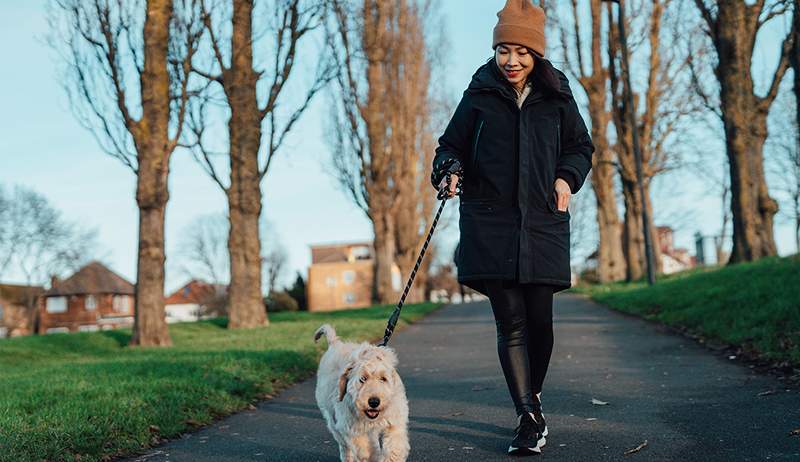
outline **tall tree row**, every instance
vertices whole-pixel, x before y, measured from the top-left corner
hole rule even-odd
[[[643,70],[644,82],[640,89],[634,89],[634,107],[630,106],[623,96],[626,83],[622,73],[622,60],[616,17],[609,8],[609,52],[612,111],[617,136],[615,146],[625,205],[625,228],[623,235],[627,280],[637,280],[645,276],[646,258],[643,225],[643,208],[647,209],[656,272],[662,272],[659,239],[655,224],[651,194],[652,179],[677,163],[678,154],[670,142],[684,117],[699,110],[693,104],[686,80],[680,80],[687,75],[689,57],[680,53],[672,44],[678,39],[675,28],[671,28],[668,22],[681,21],[681,16],[675,13],[678,2],[673,0],[652,0],[639,5],[643,14],[641,30],[625,25],[633,36],[641,36],[645,48],[629,58],[631,65]],[[644,197],[642,197],[636,172],[632,135],[634,129],[639,131]],[[633,111],[636,117],[637,127],[630,127],[628,111]]]
[[[599,0],[589,0],[584,3],[572,0],[569,9],[547,9],[558,23],[560,50],[568,71],[586,91],[593,141],[597,147],[591,178],[591,182],[595,195],[599,235],[597,276],[601,282],[641,279],[645,270],[645,252],[642,222],[643,206],[648,208],[650,234],[654,237],[655,270],[660,271],[659,249],[650,192],[652,178],[676,164],[677,160],[673,140],[683,118],[697,110],[688,92],[684,91],[688,58],[680,55],[670,46],[676,39],[675,29],[671,25],[681,19],[674,11],[678,2],[667,0],[640,1],[628,6],[622,1],[620,6],[636,12],[637,21],[625,24],[634,45],[628,58],[635,71],[634,76],[643,75],[645,79],[633,79],[634,108],[623,98],[625,81],[621,64],[616,8]],[[643,160],[644,201],[639,191],[628,111],[633,111],[636,116]],[[615,179],[618,173],[625,207],[624,220],[618,217]],[[587,32],[580,13],[587,3],[590,14]],[[571,17],[559,17],[567,11]]]
[[[213,86],[194,104],[190,122],[194,137],[189,143],[199,162],[227,196],[229,219],[228,251],[230,260],[229,328],[247,328],[268,325],[268,320],[262,298],[262,247],[259,230],[259,217],[262,211],[261,185],[274,158],[295,124],[306,110],[314,97],[332,78],[328,59],[321,57],[314,77],[296,102],[289,99],[294,93],[285,90],[298,72],[293,73],[301,46],[321,23],[325,12],[325,4],[319,0],[286,0],[255,2],[251,0],[236,0],[224,1],[202,0],[204,32],[209,46],[210,63],[193,65],[192,71],[221,89],[222,95],[215,94]],[[221,100],[230,114],[226,124],[227,145],[220,150],[228,157],[228,178],[224,179],[212,157],[215,148],[204,135],[213,123],[214,97]],[[259,59],[259,38],[268,34],[269,59]],[[279,106],[292,107],[290,111],[278,114]],[[258,21],[258,5],[267,10]],[[261,85],[266,85],[267,92],[257,90]],[[274,23],[266,23],[266,18],[274,18]]]
[[[756,94],[752,69],[753,56],[757,35],[768,21],[787,12],[790,2],[786,0],[758,0],[752,3],[734,0],[693,0],[704,24],[705,32],[716,55],[714,73],[719,85],[718,102],[698,84],[697,89],[701,97],[720,118],[724,127],[726,151],[729,162],[731,185],[731,203],[733,223],[733,248],[729,263],[754,260],[777,253],[773,229],[774,216],[778,210],[778,204],[769,194],[764,171],[764,146],[767,136],[767,116],[777,96],[780,83],[789,65],[790,54],[793,45],[792,34],[787,34],[780,44],[778,64],[771,77],[766,94],[760,96]]]
[[[164,313],[164,268],[165,260],[164,237],[165,210],[169,198],[168,181],[170,159],[178,144],[190,95],[189,76],[190,63],[198,47],[201,27],[193,18],[196,8],[192,0],[156,0],[119,2],[111,0],[55,0],[50,23],[54,32],[53,43],[66,60],[65,84],[79,122],[91,130],[104,150],[121,161],[137,176],[136,201],[139,211],[136,301],[132,345],[163,346],[171,344]]]
[[[392,91],[396,98],[396,104],[390,112],[397,135],[393,139],[393,151],[398,153],[400,160],[397,173],[399,190],[396,220],[396,262],[403,278],[407,277],[412,271],[432,218],[432,212],[436,198],[431,192],[429,182],[430,170],[435,149],[435,122],[431,104],[432,97],[430,93],[431,71],[423,19],[429,15],[431,3],[420,4],[412,1],[398,19],[400,35],[394,45],[396,49],[393,67],[400,69],[399,78],[389,83],[394,87]],[[436,250],[429,246],[430,255],[426,250],[427,258],[423,259],[408,297],[409,302],[424,302],[427,273]]]
[[[331,52],[339,59],[336,94],[335,98],[342,102],[333,108],[334,134],[334,165],[338,179],[356,205],[362,209],[373,225],[374,234],[375,266],[372,297],[374,302],[387,303],[393,302],[396,294],[392,284],[393,267],[396,263],[406,275],[413,266],[425,222],[431,208],[424,182],[426,163],[421,153],[431,151],[427,98],[430,72],[427,61],[421,14],[426,8],[410,0],[365,0],[359,4],[352,1],[336,0],[334,4],[334,31],[331,36]]]

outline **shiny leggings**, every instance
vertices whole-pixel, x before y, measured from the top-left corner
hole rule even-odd
[[[486,287],[496,322],[498,355],[507,384],[518,415],[532,411],[539,403],[534,394],[541,392],[551,355],[554,341],[552,316],[553,286],[536,284],[517,284],[510,281],[486,280]]]

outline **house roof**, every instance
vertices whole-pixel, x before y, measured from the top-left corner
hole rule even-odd
[[[373,253],[372,243],[364,242],[359,243],[354,243],[330,245],[311,246],[312,258],[312,264],[340,262],[347,262],[353,260],[357,260],[370,259]],[[366,255],[357,255],[356,249],[366,250]]]
[[[26,305],[34,298],[40,295],[44,292],[44,288],[40,286],[14,285],[15,284],[0,284],[0,298],[10,303],[17,305]]]
[[[197,280],[192,280],[182,287],[167,297],[165,301],[165,305],[184,304],[201,304],[209,302],[215,296],[219,293],[228,290],[225,285],[212,284]]]
[[[47,296],[53,296],[87,294],[103,294],[134,295],[134,285],[99,262],[93,261],[80,269],[70,277],[64,280],[54,280],[52,287],[44,294]]]

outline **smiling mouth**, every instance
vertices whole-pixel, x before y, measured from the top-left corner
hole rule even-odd
[[[378,417],[380,411],[376,409],[369,409],[364,411],[365,415],[370,419],[374,419]]]

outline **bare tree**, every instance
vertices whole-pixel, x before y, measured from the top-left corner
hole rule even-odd
[[[688,72],[690,58],[682,54],[672,46],[678,35],[681,18],[678,0],[655,0],[651,2],[632,3],[632,7],[641,13],[637,15],[646,18],[639,29],[633,29],[634,42],[646,45],[646,59],[640,58],[646,74],[645,86],[635,96],[634,108],[630,107],[622,96],[625,82],[618,74],[621,49],[617,45],[616,25],[610,28],[609,49],[612,112],[616,134],[615,147],[625,203],[625,227],[623,233],[624,250],[626,258],[626,276],[629,281],[642,278],[645,270],[645,255],[642,213],[645,206],[648,210],[650,234],[653,238],[653,251],[657,271],[661,271],[660,247],[654,223],[650,187],[652,179],[657,175],[675,167],[679,164],[678,152],[675,146],[676,133],[687,116],[698,111],[689,91]],[[644,190],[644,201],[639,192],[632,142],[632,129],[638,130],[641,144]],[[636,111],[638,127],[629,127],[627,111]],[[608,12],[610,24],[616,24],[610,8]]]
[[[375,259],[372,300],[377,303],[391,303],[396,293],[392,286],[392,267],[397,262],[409,273],[421,234],[420,228],[430,214],[431,204],[426,205],[424,197],[431,196],[425,190],[420,157],[422,152],[432,150],[429,137],[427,99],[430,71],[427,63],[421,14],[427,6],[404,0],[392,1],[366,0],[358,7],[353,0],[335,0],[333,4],[335,30],[330,33],[330,51],[339,61],[336,94],[331,98],[338,103],[333,105],[333,161],[335,174],[342,187],[373,224]]]
[[[790,56],[791,63],[793,70],[794,77],[793,82],[793,91],[795,98],[795,152],[800,153],[800,0],[794,0],[794,6],[792,27],[793,43],[793,50]],[[798,236],[797,249],[800,253],[800,237]],[[800,229],[796,232],[800,235]]]
[[[265,278],[267,282],[267,293],[271,293],[278,290],[277,285],[277,281],[284,271],[288,261],[288,257],[284,248],[282,247],[276,247],[268,252],[262,259],[263,259]]]
[[[96,231],[84,229],[64,219],[59,211],[53,207],[45,197],[33,190],[18,186],[9,194],[0,186],[0,276],[9,273],[21,276],[29,287],[45,285],[51,276],[75,270],[93,257],[96,247]],[[36,323],[35,292],[29,290],[25,305],[33,325]]]
[[[433,218],[432,213],[438,202],[429,181],[438,134],[443,130],[447,120],[434,106],[441,103],[438,88],[431,88],[432,77],[431,62],[439,62],[444,47],[427,47],[426,40],[434,30],[441,30],[441,26],[432,22],[439,16],[430,0],[399,6],[398,19],[398,35],[393,42],[393,66],[402,70],[397,79],[392,79],[389,83],[395,102],[389,115],[392,126],[392,149],[401,158],[396,178],[398,190],[396,224],[396,262],[404,279],[411,274]],[[406,298],[411,302],[420,302],[426,299],[425,287],[431,263],[435,257],[436,248],[435,244],[428,248],[415,276],[415,282]],[[431,37],[437,43],[442,43],[439,39]]]
[[[557,23],[560,36],[561,52],[567,64],[567,71],[574,76],[586,92],[588,100],[588,110],[592,127],[592,140],[596,147],[591,173],[591,182],[596,201],[596,218],[599,232],[597,276],[600,282],[624,280],[626,264],[622,244],[622,225],[617,208],[617,196],[614,183],[616,156],[610,145],[608,131],[611,120],[611,114],[608,110],[608,67],[604,64],[602,51],[604,31],[602,17],[602,0],[589,0],[590,21],[588,34],[590,43],[585,44],[579,13],[585,4],[579,4],[578,0],[571,0],[571,22],[566,18],[559,17],[559,8],[548,9],[548,13]],[[589,53],[586,57],[587,46]]]
[[[714,71],[719,87],[719,97],[717,101],[701,83],[702,76],[694,74],[695,89],[706,107],[719,116],[724,128],[731,181],[731,204],[733,220],[733,248],[729,263],[754,260],[777,253],[773,231],[773,220],[779,205],[769,194],[764,172],[763,148],[767,137],[767,116],[778,93],[780,83],[789,65],[789,55],[793,45],[792,34],[788,34],[781,43],[779,61],[765,95],[756,96],[752,73],[753,53],[757,35],[766,23],[788,11],[791,0],[757,0],[751,4],[743,1],[721,0],[694,0],[711,46],[716,52]]]
[[[288,111],[279,112],[279,107],[288,106],[287,97],[297,92],[285,90],[293,74],[301,43],[321,24],[325,14],[325,3],[320,0],[276,0],[257,3],[251,0],[214,1],[202,0],[206,36],[210,45],[211,63],[206,66],[195,65],[192,71],[218,86],[222,93],[220,98],[229,111],[226,130],[228,145],[223,150],[229,161],[230,178],[225,182],[212,158],[214,152],[204,135],[209,124],[207,103],[215,97],[202,100],[192,111],[193,140],[188,142],[200,164],[226,194],[228,199],[230,227],[228,241],[230,260],[230,328],[244,328],[268,325],[269,321],[262,299],[261,278],[261,243],[259,239],[259,219],[262,209],[261,185],[272,161],[295,124],[306,110],[314,97],[333,77],[330,62],[324,55],[320,59],[315,76],[295,107]],[[267,44],[273,53],[263,61],[255,58],[264,54],[259,47],[261,36],[269,35],[271,42]],[[263,24],[257,21],[260,16],[273,22]],[[265,11],[259,14],[258,5]],[[258,91],[263,86],[267,91]]]
[[[224,214],[210,214],[195,218],[184,230],[179,252],[183,260],[182,271],[194,279],[202,280],[216,285],[225,284],[229,281],[229,259],[227,247],[228,219]]]
[[[171,344],[164,313],[164,223],[168,192],[169,161],[180,137],[190,95],[189,76],[190,63],[197,48],[201,30],[192,18],[195,11],[193,0],[133,0],[124,2],[109,0],[54,0],[51,19],[52,45],[64,55],[67,72],[65,83],[77,119],[94,134],[100,145],[108,154],[118,159],[137,176],[136,199],[139,210],[139,229],[135,318],[131,345],[164,346]]]
[[[784,100],[777,106],[781,109],[773,114],[775,121],[775,126],[767,141],[767,145],[770,149],[770,154],[767,158],[767,162],[771,176],[774,180],[773,189],[785,197],[788,207],[782,207],[778,215],[784,215],[786,219],[793,223],[796,250],[800,253],[800,144],[798,144],[798,121],[792,113],[791,108],[796,107],[797,103],[792,104],[791,93],[785,92],[779,99]]]

